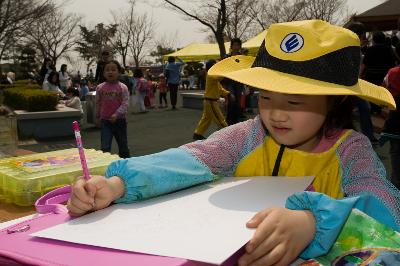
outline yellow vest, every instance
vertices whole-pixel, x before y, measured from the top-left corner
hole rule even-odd
[[[319,153],[312,153],[291,149],[286,147],[284,151],[279,169],[278,176],[316,176],[312,184],[315,191],[323,193],[334,198],[343,198],[344,195],[341,189],[341,172],[340,161],[336,154],[337,148],[350,134],[352,130],[347,130],[329,150]],[[234,176],[238,177],[265,176],[271,176],[280,147],[271,136],[267,136],[262,144],[240,161],[235,171]]]

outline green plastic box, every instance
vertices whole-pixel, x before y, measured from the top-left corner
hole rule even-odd
[[[75,148],[71,149],[61,150],[44,153],[40,153],[17,157],[4,158],[0,160],[0,201],[14,204],[22,206],[29,206],[33,205],[37,199],[46,193],[54,189],[74,182],[79,177],[83,175],[79,155],[78,149]],[[85,152],[90,175],[103,175],[108,165],[112,162],[120,158],[116,155],[112,155],[109,153],[105,153],[88,148]]]

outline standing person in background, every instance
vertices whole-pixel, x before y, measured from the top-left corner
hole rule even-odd
[[[382,85],[383,80],[385,76],[389,69],[395,66],[395,57],[392,49],[386,42],[386,37],[384,33],[379,31],[373,33],[372,39],[373,45],[367,48],[363,59],[364,69],[363,78],[367,81],[379,86]],[[373,113],[380,114],[381,108],[375,104],[371,104],[371,112]]]
[[[89,69],[88,77],[91,82],[95,81],[94,80],[94,74],[92,69]]]
[[[189,84],[188,89],[194,89],[195,79],[195,71],[192,65],[187,65],[186,69],[187,71],[188,78]]]
[[[97,64],[96,69],[94,80],[95,83],[99,84],[105,81],[104,75],[103,75],[105,64],[111,60],[111,55],[109,51],[106,50],[102,52],[101,57]]]
[[[193,135],[193,140],[198,140],[205,139],[204,134],[208,128],[211,122],[215,122],[219,129],[223,128],[227,126],[227,122],[225,121],[224,116],[220,108],[220,104],[222,97],[227,97],[230,92],[224,89],[219,82],[222,79],[211,78],[206,75],[206,89],[204,94],[203,107],[203,111],[202,116],[197,126]],[[217,62],[214,60],[209,60],[206,64],[206,72]]]
[[[400,112],[399,108],[400,104],[400,62],[399,65],[395,67],[390,69],[384,79],[383,86],[387,88],[391,93],[395,100],[398,109],[390,112],[389,114],[389,118],[386,120],[382,135],[389,137],[390,145],[390,158],[392,170],[391,180],[394,185],[400,190]],[[395,53],[400,56],[400,43],[397,43]]]
[[[159,80],[157,86],[157,87],[159,90],[159,108],[166,108],[168,107],[167,96],[168,87],[166,81],[164,74],[161,73],[159,76]],[[165,106],[163,105],[163,101],[165,102]]]
[[[144,101],[147,94],[148,94],[149,90],[148,83],[146,79],[145,79],[142,71],[140,68],[136,68],[134,72],[135,84],[135,91],[138,98],[139,108],[139,113],[145,113],[149,112],[146,109]]]
[[[229,126],[235,124],[239,122],[243,115],[241,104],[241,97],[244,97],[244,85],[229,79],[224,79],[221,83],[230,93],[228,98],[227,111],[226,120]],[[227,57],[238,55],[240,55],[242,50],[242,41],[238,38],[233,38],[230,43],[230,54],[227,55]]]
[[[70,78],[67,72],[67,66],[66,64],[62,64],[59,72],[59,76],[60,88],[65,94],[66,90],[70,87]]]
[[[379,142],[374,135],[373,126],[371,118],[371,106],[369,102],[360,98],[356,98],[356,104],[359,114],[359,119],[361,132],[366,136],[367,136],[371,143],[375,145]],[[360,41],[360,46],[363,47],[367,41],[366,36],[366,31],[365,27],[362,23],[358,22],[352,22],[346,27],[350,30],[355,33],[359,37]],[[360,65],[360,78],[363,72],[364,65],[361,63]],[[361,48],[361,62],[363,61],[363,57],[362,50]]]
[[[206,74],[207,73],[202,63],[201,68],[199,71],[198,80],[198,88],[201,90],[205,90]]]
[[[177,97],[179,82],[180,84],[181,74],[181,69],[182,67],[185,63],[179,58],[178,57],[179,62],[175,62],[175,57],[171,56],[169,57],[168,58],[168,62],[165,68],[164,73],[170,93],[170,99],[172,107],[172,110],[176,110]]]
[[[53,64],[52,65],[52,60],[49,58],[44,58],[44,61],[41,67],[39,75],[40,75],[39,84],[42,85],[46,78],[49,72],[50,73],[52,71],[51,67]]]
[[[80,97],[81,101],[85,101],[86,100],[86,96],[89,91],[88,83],[89,82],[85,80],[87,79],[82,79],[80,85]]]
[[[145,79],[147,80],[149,89],[147,94],[145,98],[145,106],[150,109],[155,107],[155,98],[156,86],[153,82],[153,74],[152,74],[150,69],[146,69],[145,74]]]
[[[112,140],[114,136],[118,144],[119,154],[120,158],[128,158],[130,155],[127,138],[127,122],[126,118],[129,104],[129,95],[128,88],[123,83],[119,82],[119,78],[122,68],[117,60],[111,60],[104,65],[104,77],[106,81],[100,84],[96,89],[96,114],[97,124],[101,123],[101,150],[104,152],[110,152],[111,150]]]

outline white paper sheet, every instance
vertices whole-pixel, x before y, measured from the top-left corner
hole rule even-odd
[[[117,204],[103,210],[95,212],[74,220],[33,234],[35,236],[48,238],[83,244],[171,257],[176,257],[216,264],[221,264],[247,242],[253,236],[253,231],[246,228],[245,223],[257,212],[270,206],[284,206],[287,197],[295,192],[302,191],[311,183],[313,177],[258,177],[250,179],[235,181],[229,178],[214,184],[207,184],[134,204]]]

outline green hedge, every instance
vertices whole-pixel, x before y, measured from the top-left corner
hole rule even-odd
[[[28,86],[9,88],[4,90],[4,104],[10,107],[15,110],[26,110],[31,112],[38,111],[50,111],[55,110],[58,103],[58,98],[57,94],[35,88],[35,86],[30,86],[26,85]]]

